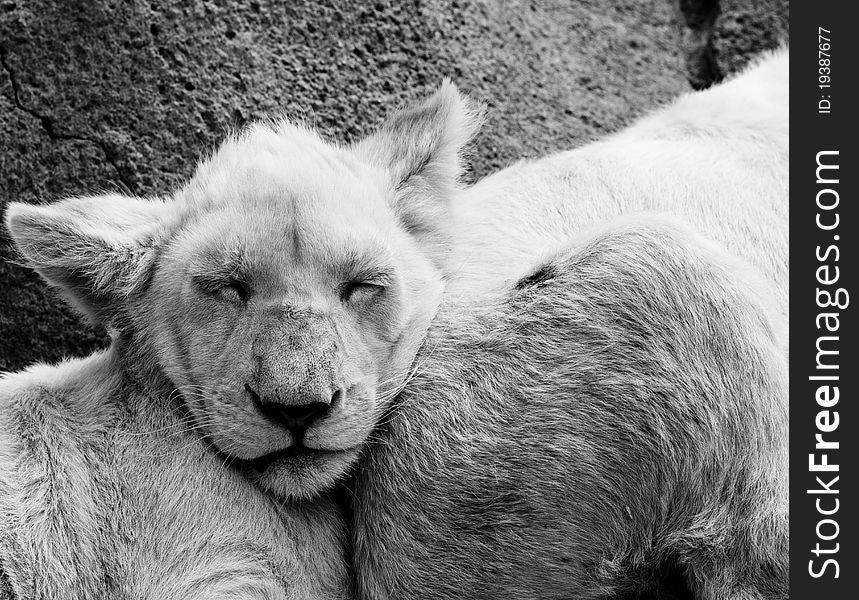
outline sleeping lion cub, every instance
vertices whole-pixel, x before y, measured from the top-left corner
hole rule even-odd
[[[786,364],[779,325],[786,307],[785,171],[786,163],[786,52],[723,86],[687,99],[607,142],[500,173],[468,191],[457,190],[458,152],[478,126],[477,110],[448,83],[421,106],[395,114],[376,134],[350,147],[326,143],[313,132],[285,121],[255,126],[227,142],[168,200],[105,197],[74,199],[47,206],[11,205],[6,220],[17,245],[34,268],[113,334],[112,367],[160,404],[173,399],[229,475],[240,473],[278,500],[327,502],[323,493],[339,480],[347,482],[355,583],[366,598],[594,597],[646,591],[667,570],[702,599],[772,598],[786,596]],[[745,259],[740,262],[669,218],[612,219],[633,210],[671,211]],[[55,394],[37,382],[35,396]],[[763,233],[753,223],[772,223]]]
[[[108,329],[113,341],[108,351],[53,367],[42,366],[0,377],[0,598],[164,598],[302,599],[345,597],[348,589],[344,520],[331,498],[317,497],[352,466],[384,409],[382,402],[403,382],[438,306],[442,294],[441,262],[448,238],[443,203],[456,183],[443,177],[457,167],[456,149],[470,134],[469,114],[450,85],[430,103],[352,149],[324,145],[313,132],[286,122],[257,126],[223,145],[186,186],[165,200],[108,195],[70,199],[49,205],[10,204],[5,222],[24,259],[81,311]]]

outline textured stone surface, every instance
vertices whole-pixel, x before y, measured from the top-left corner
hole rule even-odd
[[[163,195],[191,174],[197,158],[217,144],[226,131],[251,119],[284,111],[306,117],[329,136],[348,141],[370,131],[389,111],[428,92],[445,76],[450,76],[466,91],[486,101],[492,112],[474,147],[473,177],[480,177],[521,158],[537,156],[584,143],[619,128],[642,113],[687,89],[672,10],[666,0],[499,2],[494,0],[349,2],[341,0],[243,1],[1,0],[0,11],[0,211],[10,201],[45,202],[72,195],[117,188],[141,195]],[[0,370],[18,369],[34,361],[84,354],[104,341],[103,335],[79,320],[32,274],[16,264],[7,236],[0,234]],[[725,72],[732,72],[761,50],[787,37],[788,0],[725,1],[716,40]]]

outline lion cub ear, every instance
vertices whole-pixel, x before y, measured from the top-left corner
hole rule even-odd
[[[10,204],[6,216],[6,224],[17,247],[28,263],[51,284],[58,287],[72,304],[96,322],[108,324],[126,298],[145,281],[155,255],[155,241],[167,211],[166,203],[114,195],[70,199],[48,205]]]
[[[446,79],[435,93],[419,105],[399,111],[388,118],[377,132],[357,144],[353,150],[367,162],[387,171],[392,207],[406,229],[424,242],[436,244],[441,243],[438,238],[447,227],[449,201],[458,184],[462,169],[461,153],[466,143],[475,135],[483,120],[483,107],[460,93],[452,82]]]

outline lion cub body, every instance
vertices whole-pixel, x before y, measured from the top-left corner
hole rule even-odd
[[[153,398],[123,373],[112,350],[52,367],[40,366],[0,379],[0,536],[0,571],[4,576],[2,591],[18,600],[88,600],[122,598],[159,599],[174,598],[207,600],[213,598],[266,600],[346,597],[344,526],[334,506],[324,498],[313,505],[278,505],[206,449],[196,433],[188,430],[165,398]]]
[[[590,599],[654,593],[663,584],[664,571],[679,573],[680,584],[701,600],[787,598],[787,366],[764,289],[742,275],[744,267],[681,226],[643,216],[583,237],[506,291],[450,300],[442,308],[416,364],[415,374],[383,420],[352,485],[354,566],[365,598],[571,598]]]
[[[755,600],[787,597],[787,384],[786,343],[788,251],[787,53],[781,51],[724,85],[688,97],[605,141],[502,171],[462,193],[453,207],[456,223],[445,302],[415,363],[414,377],[391,405],[354,481],[353,534],[357,577],[366,598],[598,598],[658,594],[670,572],[693,597],[705,600]],[[668,212],[694,228],[679,227],[639,211]]]

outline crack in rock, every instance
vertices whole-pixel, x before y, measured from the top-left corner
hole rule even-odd
[[[125,192],[132,194],[135,186],[123,173],[115,159],[114,153],[104,141],[94,137],[64,133],[57,130],[52,118],[24,105],[21,99],[21,87],[13,69],[7,60],[8,52],[5,48],[0,48],[0,63],[7,74],[12,88],[12,100],[17,108],[36,119],[50,139],[56,140],[88,142],[96,146],[104,155],[107,162],[113,168],[119,181]]]

